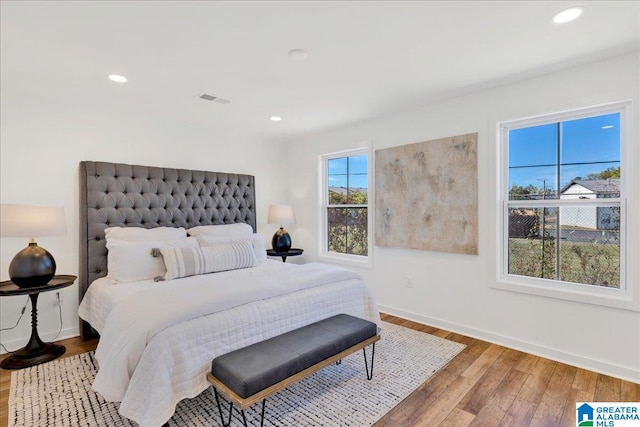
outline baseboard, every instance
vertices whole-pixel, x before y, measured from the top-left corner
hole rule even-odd
[[[513,338],[474,328],[464,325],[435,318],[385,305],[379,305],[379,310],[385,313],[426,325],[446,330],[513,349],[577,367],[593,371],[624,380],[640,384],[640,372],[636,369],[628,368],[574,354],[561,351]]]
[[[79,330],[77,326],[75,327],[67,328],[61,330],[60,334],[56,337],[58,333],[57,331],[47,332],[39,332],[40,339],[45,342],[50,342],[55,338],[56,341],[79,336]],[[8,341],[1,343],[10,351],[14,351],[18,350],[26,345],[29,340],[29,337],[25,337],[19,339]],[[0,346],[0,354],[7,353]]]

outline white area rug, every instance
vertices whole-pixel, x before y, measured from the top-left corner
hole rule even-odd
[[[369,426],[374,423],[462,350],[466,346],[444,339],[384,322],[381,342],[376,343],[374,372],[372,381],[367,381],[362,352],[357,352],[344,359],[340,365],[332,365],[297,383],[267,399],[265,426]],[[9,427],[28,426],[107,426],[112,427],[137,425],[117,414],[118,405],[106,402],[90,388],[96,372],[96,364],[92,351],[26,369],[12,372],[9,402]],[[216,404],[209,391],[205,391],[195,398],[183,400],[177,407],[175,414],[169,422],[169,426],[221,426]],[[260,403],[245,411],[250,425],[259,425]],[[235,409],[233,426],[242,425],[239,413]],[[367,356],[371,354],[369,346]]]

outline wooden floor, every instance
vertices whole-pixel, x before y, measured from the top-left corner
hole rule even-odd
[[[377,422],[375,426],[424,426],[435,427],[454,426],[458,427],[473,426],[534,426],[547,427],[560,426],[575,427],[575,401],[640,401],[640,385],[560,363],[457,334],[383,314],[383,320],[465,344],[466,348],[455,358]],[[0,427],[7,427],[8,394],[10,385],[10,372],[0,369]],[[82,342],[79,337],[58,342],[66,346],[67,351],[63,357],[81,353],[95,349],[96,341]]]

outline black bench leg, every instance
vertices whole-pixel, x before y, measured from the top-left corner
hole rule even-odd
[[[228,427],[230,424],[232,416],[233,404],[233,402],[230,402],[229,411],[229,417],[227,422],[225,424],[224,417],[222,411],[222,407],[220,403],[219,395],[216,388],[212,386],[214,393],[215,398],[223,427]],[[244,419],[244,411],[242,411],[243,417]],[[245,426],[247,425],[245,419]]]
[[[263,399],[261,415],[261,419],[260,426],[263,427],[264,423],[264,417],[266,401],[266,397],[265,399]],[[248,426],[245,415],[245,411],[243,410],[240,411],[242,415],[243,421],[245,427],[249,427]]]
[[[222,411],[222,406],[220,402],[220,398],[216,388],[212,386],[211,387],[213,390],[212,394],[214,394],[220,417],[224,427],[229,427],[231,422],[232,416],[233,406],[233,402],[230,402],[229,411],[229,417],[227,422],[225,424],[224,417]],[[260,426],[263,427],[264,423],[264,418],[266,402],[266,398],[263,399],[261,415],[261,421]],[[248,427],[248,425],[245,414],[245,410],[239,410],[242,416],[244,426]]]
[[[363,348],[363,352],[365,363],[365,367],[367,375],[367,379],[370,380],[372,379],[373,375],[374,358],[375,354],[375,341],[372,345],[371,365],[371,369],[369,370],[366,353],[366,348]]]
[[[261,414],[261,422],[260,426],[263,427],[264,421],[265,407],[266,403],[266,399],[267,398],[263,399],[263,402]]]

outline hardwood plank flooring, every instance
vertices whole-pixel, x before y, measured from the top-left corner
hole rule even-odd
[[[434,335],[466,344],[466,348],[453,360],[376,423],[376,427],[388,426],[399,427],[406,426],[455,427],[478,426],[486,427],[507,426],[521,427],[534,426],[552,427],[557,426],[575,427],[575,401],[640,401],[640,385],[535,356],[482,341],[438,329]],[[422,331],[420,324],[383,314],[382,320]],[[460,397],[460,377],[473,381],[473,385]],[[431,410],[432,405],[438,407],[438,411]]]
[[[461,353],[376,423],[376,427],[390,426],[469,427],[474,426],[485,427],[508,426],[520,427],[535,426],[551,427],[556,426],[575,427],[575,401],[640,401],[640,385],[535,356],[504,347],[388,315],[382,314],[382,320],[468,345]],[[0,370],[0,427],[8,426],[8,396],[10,384],[10,371]],[[95,349],[97,340],[82,342],[80,338],[72,338],[58,342],[68,348],[63,358]]]

